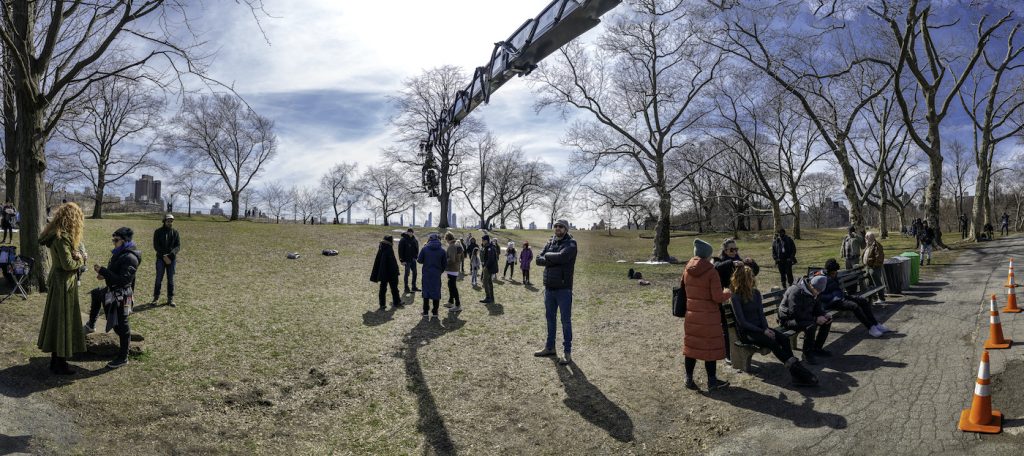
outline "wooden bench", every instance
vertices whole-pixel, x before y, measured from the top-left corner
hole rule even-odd
[[[733,367],[749,373],[750,362],[754,353],[765,355],[772,353],[770,349],[753,344],[744,343],[739,339],[737,327],[731,301],[726,301],[723,305],[726,319],[729,338],[733,345],[730,352]],[[770,316],[776,315],[785,290],[777,290],[762,295],[762,302],[764,315],[769,321],[769,326],[772,326]],[[791,346],[796,346],[798,332],[793,330],[787,330],[783,333],[790,338]]]
[[[858,265],[852,269],[839,271],[837,278],[840,284],[840,288],[846,291],[850,295],[865,299],[872,302],[872,297],[885,289],[884,285],[874,285],[871,280],[870,271],[863,265]]]

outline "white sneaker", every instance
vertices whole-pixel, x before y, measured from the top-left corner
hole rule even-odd
[[[83,325],[83,330],[85,334],[90,334],[95,332],[95,328],[87,323]]]
[[[895,330],[890,329],[886,327],[886,326],[882,324],[877,324],[876,327],[885,333],[891,332],[895,332]]]
[[[462,310],[461,306],[456,306],[450,309],[452,310],[450,311],[454,312],[458,312],[462,311]]]
[[[869,329],[869,334],[874,337],[878,338],[883,336],[884,332],[878,328],[878,325],[874,326]]]

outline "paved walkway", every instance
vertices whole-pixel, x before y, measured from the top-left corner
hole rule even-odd
[[[995,408],[1002,410],[1009,419],[1002,435],[988,436],[961,432],[956,428],[960,411],[970,403],[982,346],[988,335],[988,297],[995,292],[999,306],[1005,305],[1005,284],[1008,258],[1015,255],[1024,264],[1024,239],[1015,239],[963,252],[952,266],[927,271],[920,284],[884,308],[876,307],[876,315],[900,334],[882,339],[872,339],[862,328],[849,323],[835,325],[827,347],[837,355],[819,366],[822,387],[815,389],[797,389],[787,385],[788,377],[775,360],[755,355],[755,359],[765,361],[764,370],[755,377],[742,374],[733,375],[737,388],[718,398],[750,411],[749,418],[754,425],[732,432],[713,448],[713,454],[951,454],[1024,455],[1024,378],[1003,378],[1004,370],[1024,373],[1024,314],[1002,314],[1003,328],[1006,337],[1022,342],[1008,350],[991,350]],[[1024,281],[1024,268],[1019,266],[1018,281]]]

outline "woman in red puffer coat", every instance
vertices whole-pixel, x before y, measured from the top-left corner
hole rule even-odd
[[[689,260],[682,275],[681,284],[685,288],[687,299],[687,310],[684,322],[684,341],[683,352],[685,357],[686,387],[694,390],[698,388],[693,379],[693,373],[697,360],[703,360],[708,376],[708,389],[713,390],[727,386],[728,382],[716,378],[716,361],[726,358],[725,343],[722,333],[721,314],[719,308],[723,302],[731,298],[730,290],[722,288],[719,276],[710,260],[713,250],[711,245],[699,239],[694,239],[694,257]]]

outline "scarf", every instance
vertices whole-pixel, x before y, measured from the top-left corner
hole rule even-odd
[[[115,257],[124,252],[125,251],[135,250],[136,244],[132,241],[128,241],[123,244],[119,247],[113,249],[111,254]]]

